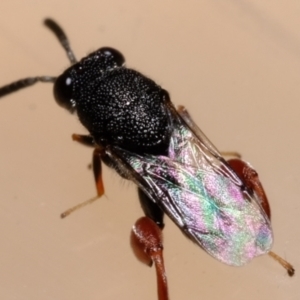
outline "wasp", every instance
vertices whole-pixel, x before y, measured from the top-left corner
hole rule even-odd
[[[155,263],[157,270],[159,300],[169,299],[165,269],[163,265],[161,231],[164,226],[164,214],[168,216],[188,238],[213,257],[226,264],[234,266],[242,266],[258,256],[268,253],[285,267],[290,275],[294,275],[294,269],[290,264],[271,251],[273,240],[270,209],[266,195],[256,172],[251,166],[239,158],[226,160],[195,123],[186,109],[182,106],[176,108],[171,101],[169,93],[153,81],[137,71],[126,67],[124,57],[118,50],[108,47],[101,48],[77,62],[66,35],[60,26],[51,19],[45,19],[45,25],[55,34],[67,53],[71,66],[57,77],[47,76],[28,77],[4,86],[0,88],[0,97],[40,82],[49,82],[54,84],[54,98],[58,104],[77,116],[89,133],[85,135],[74,134],[73,139],[80,143],[94,148],[92,165],[97,189],[97,196],[63,213],[62,218],[80,207],[96,200],[104,194],[101,163],[113,169],[122,177],[135,183],[137,187],[139,198],[145,217],[137,221],[132,231],[131,241],[137,257],[148,264]]]

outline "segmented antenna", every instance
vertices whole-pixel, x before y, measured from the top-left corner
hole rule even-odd
[[[37,82],[50,82],[54,83],[56,77],[46,76],[40,76],[38,77],[30,77],[22,79],[19,80],[4,86],[0,88],[0,97],[2,97],[6,95],[17,91],[23,88],[29,87]]]
[[[64,48],[71,63],[71,64],[75,64],[77,61],[73,52],[70,46],[69,40],[68,39],[65,33],[61,27],[53,20],[49,18],[48,18],[44,20],[45,27],[46,25],[55,35],[58,39],[63,48]]]
[[[0,98],[8,94],[15,92],[19,90],[33,85],[38,82],[47,82],[54,83],[57,77],[49,76],[37,76],[35,77],[30,77],[18,80],[2,87],[0,87]],[[55,35],[58,39],[60,43],[65,50],[68,58],[70,60],[71,64],[75,64],[77,61],[73,52],[70,46],[69,40],[63,30],[54,20],[47,18],[44,22],[45,26],[47,26]]]

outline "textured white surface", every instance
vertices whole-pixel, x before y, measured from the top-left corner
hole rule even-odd
[[[299,300],[300,286],[298,277],[300,238],[299,196],[300,192],[299,166],[300,90],[300,1],[167,1],[112,0],[108,1],[23,1],[11,0],[0,3],[0,85],[31,75],[57,75],[69,65],[65,55],[52,34],[42,26],[42,20],[49,16],[55,18],[67,32],[78,59],[101,46],[114,46],[126,56],[128,66],[135,68],[155,80],[170,92],[173,102],[185,105],[201,128],[219,149],[238,151],[256,167],[270,199],[275,240],[273,250],[293,263],[296,269],[296,276],[290,279],[281,267],[267,257],[258,258],[244,268],[232,268],[215,261],[187,240],[168,219],[165,231],[165,258],[170,288],[171,299],[249,299]],[[0,267],[0,298],[8,300],[123,299],[157,299],[154,271],[137,262],[129,246],[130,227],[141,214],[134,187],[106,168],[104,176],[107,197],[63,220],[58,217],[62,211],[94,195],[95,191],[91,171],[86,169],[91,157],[91,150],[71,142],[71,133],[86,133],[78,121],[56,105],[53,99],[51,85],[41,84],[2,99],[0,103],[0,232],[1,244]]]

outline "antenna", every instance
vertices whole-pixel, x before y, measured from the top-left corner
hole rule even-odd
[[[38,82],[47,82],[54,83],[57,77],[49,76],[37,76],[35,77],[30,77],[18,80],[2,87],[0,87],[0,98],[8,94],[15,92],[19,90],[33,85]],[[65,50],[68,58],[70,60],[71,64],[75,64],[77,61],[74,54],[72,50],[68,39],[65,33],[58,23],[48,17],[44,22],[45,26],[49,28],[55,35],[58,39],[60,43]]]

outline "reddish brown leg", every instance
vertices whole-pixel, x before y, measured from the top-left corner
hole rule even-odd
[[[169,300],[168,291],[167,278],[165,270],[163,256],[162,233],[161,229],[158,227],[154,221],[147,217],[141,217],[135,224],[131,232],[131,245],[134,253],[139,260],[149,266],[152,266],[153,262],[155,264],[157,280],[158,300]]]
[[[101,158],[105,155],[103,151],[104,150],[98,149],[100,148],[95,148],[93,154],[92,166],[93,168],[94,177],[96,185],[97,193],[98,197],[101,197],[104,193],[104,187],[102,177],[102,167]]]
[[[94,141],[92,137],[87,135],[72,134],[72,138],[73,140],[78,142],[83,145],[92,147],[96,149],[94,149],[92,163],[93,170],[95,182],[96,184],[97,194],[100,198],[104,193],[104,187],[102,179],[102,167],[101,160],[105,155],[104,150],[95,147]]]
[[[260,201],[260,203],[265,212],[269,218],[270,220],[271,218],[271,214],[269,202],[267,198],[266,194],[261,183],[259,179],[258,174],[249,164],[242,160],[238,159],[232,159],[228,160],[228,162],[231,167],[239,176],[246,184],[249,187],[256,193]]]
[[[248,188],[255,192],[259,199],[262,207],[270,220],[271,216],[270,206],[265,192],[261,183],[259,179],[258,174],[249,164],[239,159],[231,159],[227,161],[231,167],[244,182]],[[282,265],[287,271],[289,276],[294,276],[295,270],[292,265],[272,251],[271,250],[268,254],[274,259]]]
[[[92,203],[98,199],[103,195],[104,195],[104,187],[102,177],[102,170],[101,159],[105,154],[103,150],[99,148],[95,148],[93,154],[93,160],[92,158],[93,164],[92,164],[94,176],[97,192],[97,196],[94,197],[67,210],[61,214],[61,217],[64,218],[69,215],[76,210],[77,210],[82,207]],[[95,147],[93,139],[91,136],[73,134],[72,136],[73,140],[74,140],[84,145],[88,146]]]
[[[87,146],[92,147],[94,148],[95,146],[94,141],[92,137],[88,135],[85,135],[73,134],[72,137],[73,140],[78,142],[83,145]]]

